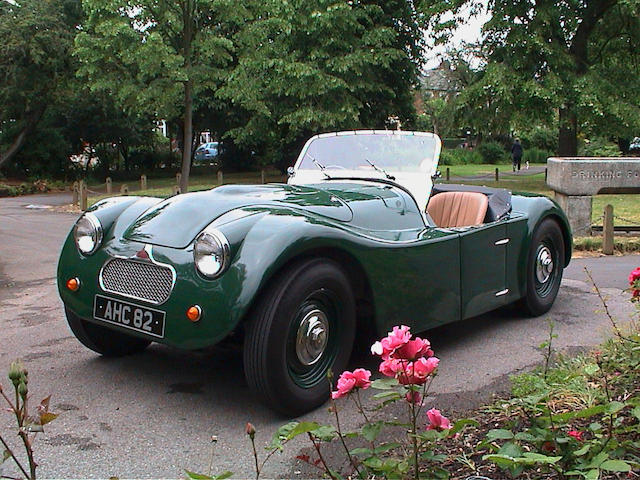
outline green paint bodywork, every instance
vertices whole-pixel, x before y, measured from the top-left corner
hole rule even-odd
[[[253,186],[222,186],[209,191],[179,195],[166,200],[144,197],[119,197],[96,204],[91,210],[104,226],[104,238],[101,248],[86,258],[77,251],[71,232],[63,246],[58,267],[58,288],[64,304],[79,317],[134,335],[143,335],[92,319],[93,298],[98,293],[131,303],[131,299],[101,291],[98,279],[100,269],[112,256],[132,257],[147,244],[152,245],[154,260],[174,266],[177,278],[170,299],[158,306],[139,301],[133,303],[166,311],[165,337],[153,340],[182,348],[195,349],[214,345],[238,327],[263,289],[282,268],[301,257],[324,255],[339,259],[354,281],[360,283],[358,305],[368,306],[367,318],[381,334],[395,324],[406,324],[419,331],[480,314],[521,298],[526,290],[527,257],[533,232],[541,220],[550,216],[556,218],[563,231],[566,243],[565,265],[571,257],[571,233],[564,213],[552,200],[542,196],[513,195],[512,213],[505,219],[478,227],[445,229],[427,226],[412,196],[399,187],[379,182],[334,180],[304,187],[281,184]],[[193,260],[193,240],[210,223],[226,236],[230,244],[230,265],[223,275],[208,281],[196,271]],[[201,305],[203,318],[195,324],[187,320],[184,312],[193,304]],[[76,292],[67,291],[64,283],[73,276],[81,280],[81,288]],[[494,241],[510,238],[506,245],[496,246]],[[496,297],[495,292],[509,288],[508,294]]]

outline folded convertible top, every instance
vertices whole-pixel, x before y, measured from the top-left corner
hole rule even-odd
[[[445,192],[478,192],[487,195],[488,199],[488,204],[487,213],[484,220],[484,223],[492,222],[500,219],[507,215],[511,212],[511,192],[505,189],[487,187],[483,186],[452,184],[434,184],[432,190],[432,196]]]

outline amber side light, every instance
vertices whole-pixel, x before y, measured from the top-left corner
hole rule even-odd
[[[75,292],[79,290],[80,286],[80,282],[78,278],[74,277],[67,280],[66,285],[67,288],[71,291]]]
[[[196,305],[189,307],[186,313],[187,318],[192,322],[196,322],[200,320],[202,314],[202,310],[200,306]]]

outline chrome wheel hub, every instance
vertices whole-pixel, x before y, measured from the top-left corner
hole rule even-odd
[[[324,352],[328,342],[329,323],[326,314],[318,309],[313,309],[305,315],[299,325],[296,337],[296,354],[300,362],[306,366],[312,365],[318,361]]]
[[[545,246],[539,249],[536,260],[536,278],[540,284],[544,284],[549,281],[554,268],[553,258],[550,249]]]

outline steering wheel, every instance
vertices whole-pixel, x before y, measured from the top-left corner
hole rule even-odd
[[[327,165],[326,164],[325,169],[334,169],[347,170],[346,168],[340,165]]]

